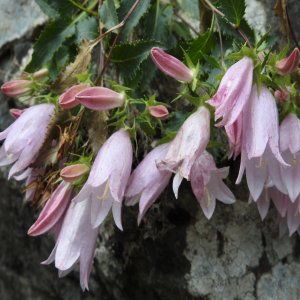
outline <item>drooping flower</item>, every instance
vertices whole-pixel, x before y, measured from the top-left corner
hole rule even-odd
[[[299,64],[300,58],[300,50],[297,48],[295,48],[289,56],[281,60],[276,63],[276,68],[277,72],[281,75],[285,75],[293,73],[297,68]]]
[[[243,121],[243,114],[241,113],[237,119],[233,124],[225,126],[225,130],[228,138],[230,150],[229,157],[230,158],[233,156],[234,159],[240,154],[242,145],[242,141]]]
[[[80,104],[78,100],[75,98],[78,93],[82,91],[88,87],[88,85],[84,84],[77,84],[79,85],[75,85],[67,89],[59,98],[59,102],[60,106],[64,109],[70,109]]]
[[[150,115],[158,119],[164,120],[164,119],[168,118],[169,114],[169,112],[167,108],[165,106],[161,105],[156,105],[154,106],[148,106],[148,108]]]
[[[78,93],[75,98],[78,101],[84,106],[92,110],[100,110],[100,111],[113,109],[114,108],[120,107],[124,105],[125,97],[124,95],[116,92],[110,89],[103,87],[89,87]]]
[[[172,77],[177,80],[187,82],[191,82],[193,79],[193,72],[184,64],[179,60],[173,56],[166,53],[161,49],[157,47],[155,47],[151,49],[151,57],[156,66],[164,73]]]
[[[139,207],[138,224],[144,216],[147,211],[150,207],[157,199],[163,191],[167,186],[171,177],[172,172],[165,170],[161,171],[156,167],[156,162],[164,158],[168,150],[169,144],[163,144],[155,148],[149,153],[146,156],[139,164],[133,172],[130,177],[128,185],[125,193],[126,201],[126,205],[135,205],[139,200]]]
[[[285,161],[290,165],[289,167],[283,166],[280,167],[280,171],[282,179],[288,193],[290,199],[293,203],[300,194],[300,137],[300,121],[295,114],[289,114],[282,122],[280,126],[280,150],[282,151],[282,155]]]
[[[73,165],[67,166],[62,169],[60,173],[61,178],[65,181],[68,182],[72,182],[77,180],[80,178],[89,171],[89,167],[85,164],[75,164]]]
[[[0,133],[0,140],[5,140],[3,145],[0,149],[0,166],[8,165],[14,163],[9,173],[9,178],[19,172],[23,171],[34,162],[45,140],[49,124],[55,112],[55,106],[51,104],[40,104],[27,108],[26,111],[21,114],[19,118],[15,120],[13,124],[8,127],[7,129]]]
[[[207,108],[202,106],[194,113],[189,116],[182,125],[173,141],[171,142],[166,155],[164,159],[158,161],[157,165],[160,170],[168,170],[176,174],[173,181],[173,187],[175,196],[177,197],[179,186],[183,178],[190,180],[191,169],[195,161],[204,151],[208,143],[210,135],[210,114]]]
[[[73,200],[75,203],[84,201],[91,202],[91,220],[93,227],[99,226],[104,220],[111,208],[115,222],[118,228],[122,229],[121,218],[121,210],[122,202],[126,186],[130,175],[132,162],[132,147],[129,135],[125,130],[121,129],[112,135],[110,137],[103,145],[98,153],[91,170],[87,181],[77,196]]]
[[[274,185],[283,192],[285,191],[280,174],[280,164],[287,166],[282,157],[279,150],[279,134],[278,113],[274,97],[266,87],[262,84],[259,96],[256,85],[254,86],[248,103],[243,112],[243,136],[241,152],[241,161],[239,175],[236,183],[240,182],[245,169],[246,169],[246,176],[249,189],[254,201],[258,199],[269,179],[271,179]]]
[[[73,270],[78,260],[80,264],[80,282],[82,290],[88,289],[88,282],[92,266],[98,233],[98,227],[94,228],[91,223],[91,201],[83,201],[79,203],[71,203],[67,211],[58,234],[56,244],[49,257],[43,264],[49,264],[55,261],[55,266],[59,271],[59,277],[63,277]]]
[[[10,97],[15,97],[23,95],[31,91],[31,87],[30,86],[31,82],[30,80],[18,79],[14,79],[16,80],[12,80],[5,83],[1,86],[1,92],[6,95]]]
[[[230,67],[226,72],[224,76],[221,81],[220,85],[217,92],[213,98],[207,102],[215,108],[215,121],[222,117],[222,120],[216,125],[220,127],[223,126],[229,126],[233,124],[238,118],[247,102],[248,102],[251,91],[253,78],[253,61],[249,57],[245,57]]]
[[[228,175],[229,171],[229,167],[218,169],[216,166],[213,158],[211,154],[206,151],[204,151],[197,159],[193,165],[191,172],[191,184],[193,192],[197,199],[206,217],[210,219],[215,209],[216,203],[216,199],[226,204],[231,204],[235,202],[235,198],[230,190],[223,181]]]
[[[35,236],[40,235],[50,231],[60,220],[63,216],[71,200],[74,195],[74,191],[70,184],[64,181],[62,181],[52,194],[44,207],[35,223],[32,225],[28,231],[28,235]]]

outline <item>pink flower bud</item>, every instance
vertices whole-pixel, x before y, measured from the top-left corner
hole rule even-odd
[[[148,109],[151,116],[155,117],[155,118],[164,120],[164,119],[168,118],[169,114],[169,112],[167,108],[165,106],[161,105],[158,105],[154,106],[149,106]]]
[[[59,102],[60,106],[64,109],[70,109],[78,105],[79,105],[79,101],[76,100],[75,96],[80,92],[88,87],[88,85],[84,84],[78,84],[80,85],[75,85],[66,90],[59,98]]]
[[[161,71],[179,81],[191,82],[193,78],[193,72],[184,64],[181,61],[174,57],[166,53],[161,49],[156,47],[155,47],[151,49],[151,56],[153,61],[156,65]]]
[[[89,171],[89,167],[85,164],[76,164],[65,167],[61,170],[60,175],[63,180],[67,182],[72,182],[76,180],[81,178],[83,175]]]
[[[285,75],[293,73],[297,69],[300,59],[300,52],[298,48],[295,48],[289,56],[277,62],[276,65],[277,72],[281,75]]]
[[[276,90],[274,94],[275,97],[279,100],[283,102],[287,100],[288,100],[290,95],[288,90],[283,89],[281,90]]]
[[[123,106],[125,98],[123,94],[118,93],[114,91],[104,87],[90,87],[85,89],[78,94],[75,97],[77,101],[78,101],[84,106],[90,109],[95,110],[103,111],[104,110],[108,110],[119,107]]]
[[[9,110],[11,116],[15,119],[19,118],[20,116],[26,109],[19,109],[13,108]]]
[[[5,83],[1,86],[1,92],[6,95],[10,97],[14,97],[23,95],[31,90],[30,86],[28,85],[32,82],[29,80],[12,80]]]

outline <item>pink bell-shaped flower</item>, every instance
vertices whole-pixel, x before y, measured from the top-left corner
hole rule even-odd
[[[281,60],[276,63],[276,68],[277,72],[281,75],[287,75],[292,73],[295,72],[299,64],[300,58],[300,50],[297,48],[295,48],[289,56]]]
[[[183,178],[190,180],[191,169],[195,161],[204,151],[208,143],[210,135],[210,114],[207,108],[203,106],[188,117],[182,125],[173,141],[171,142],[166,155],[164,158],[157,162],[158,168],[161,170],[168,170],[176,174],[173,181],[173,187],[175,196],[178,197],[178,188]]]
[[[91,221],[94,228],[99,226],[103,221],[109,212],[111,208],[115,222],[118,228],[122,230],[121,217],[121,209],[123,198],[130,174],[131,170],[133,150],[128,132],[122,129],[110,136],[110,137],[103,145],[97,155],[88,177],[87,181],[77,196],[73,200],[75,203],[85,201],[91,202]]]
[[[164,73],[172,77],[177,80],[187,82],[191,82],[193,79],[193,72],[184,64],[179,60],[173,56],[170,55],[166,53],[161,49],[156,47],[155,47],[151,49],[151,57],[153,61],[160,70]]]
[[[79,85],[75,85],[66,90],[59,98],[59,105],[64,109],[70,109],[75,107],[80,104],[78,100],[75,98],[78,93],[84,90],[89,86],[85,84],[77,84]]]
[[[0,149],[0,167],[14,163],[9,173],[9,178],[19,172],[23,171],[34,162],[45,140],[49,124],[55,112],[55,106],[51,104],[40,104],[27,108],[14,123],[7,128],[7,129],[0,133],[0,140],[5,140],[2,147]]]
[[[252,87],[253,75],[253,69],[254,67],[252,59],[248,57],[245,57],[230,67],[226,72],[222,79],[217,92],[212,99],[207,102],[215,108],[215,121],[222,117],[222,120],[216,125],[220,127],[225,126],[229,126],[233,124],[238,118],[247,102],[248,102]]]
[[[35,236],[43,234],[51,230],[60,220],[63,216],[71,200],[74,195],[74,191],[70,184],[64,181],[63,180],[60,184],[51,195],[49,200],[47,202],[35,223],[32,225],[28,231],[28,235]]]
[[[126,199],[126,205],[135,205],[139,200],[139,207],[138,224],[144,216],[147,211],[150,207],[157,199],[163,191],[167,186],[171,177],[172,172],[165,170],[161,171],[156,167],[156,162],[164,158],[168,150],[169,144],[163,144],[155,148],[149,153],[146,156],[133,172],[130,177],[128,185],[126,191],[125,195]]]
[[[98,111],[109,110],[115,108],[120,107],[124,105],[125,97],[124,95],[116,92],[110,89],[103,87],[89,87],[78,93],[75,98],[78,101],[84,106],[92,110],[100,110]]]
[[[191,173],[191,184],[193,192],[197,199],[206,217],[210,219],[215,209],[216,203],[216,199],[226,204],[231,204],[235,202],[235,197],[229,189],[224,183],[223,180],[227,177],[229,172],[229,168],[224,168],[218,169],[215,164],[213,157],[205,150],[197,159],[193,165]]]

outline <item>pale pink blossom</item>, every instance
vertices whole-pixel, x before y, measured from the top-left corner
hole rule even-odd
[[[164,120],[164,119],[168,118],[169,114],[169,112],[167,108],[165,106],[161,105],[156,105],[154,106],[148,106],[148,108],[150,115],[158,119]]]
[[[9,173],[9,178],[19,172],[23,171],[31,165],[35,161],[44,142],[48,131],[48,127],[55,111],[55,106],[51,104],[40,104],[27,108],[26,111],[21,114],[19,118],[15,120],[13,124],[8,127],[7,129],[0,133],[0,140],[5,140],[2,147],[0,149],[0,166],[3,166],[13,164],[13,165]]]
[[[283,166],[280,167],[280,173],[284,184],[287,190],[289,197],[293,203],[300,193],[300,136],[300,121],[295,114],[289,114],[283,121],[280,126],[280,150],[282,151],[282,155],[285,161],[290,165],[289,167]]]
[[[195,161],[204,151],[208,143],[210,135],[210,114],[207,108],[203,106],[188,117],[182,125],[173,141],[170,144],[170,146],[164,159],[158,161],[157,165],[160,170],[168,170],[176,174],[173,181],[173,187],[175,196],[177,197],[178,188],[183,178],[190,180],[191,169]]]
[[[92,110],[101,110],[99,111],[108,110],[123,106],[125,101],[125,97],[124,94],[118,93],[110,89],[103,87],[89,87],[80,92],[76,94],[75,99],[81,103],[84,106]]]
[[[278,113],[274,97],[264,85],[262,85],[258,96],[257,86],[254,86],[248,103],[243,112],[243,130],[242,134],[243,138],[241,152],[241,161],[239,175],[236,183],[240,182],[245,169],[246,169],[246,176],[249,189],[254,201],[258,199],[270,178],[276,187],[283,192],[286,192],[280,174],[280,164],[287,166],[280,153],[279,148],[279,134]]]
[[[211,218],[216,206],[216,199],[226,204],[231,204],[235,202],[235,198],[230,190],[223,181],[228,175],[229,171],[229,167],[218,169],[215,164],[214,160],[211,154],[206,151],[204,151],[197,159],[193,165],[191,173],[191,184],[193,192],[197,199],[206,217],[209,219]]]
[[[300,58],[300,52],[298,48],[295,48],[288,57],[285,58],[277,62],[276,65],[277,72],[281,75],[286,75],[295,72],[299,64]]]
[[[80,104],[78,100],[75,98],[77,94],[87,88],[89,86],[86,84],[77,84],[79,85],[75,85],[67,89],[59,98],[59,102],[60,106],[64,109],[70,109]]]
[[[230,125],[226,125],[225,128],[226,133],[228,138],[230,151],[229,154],[229,158],[233,157],[234,159],[240,154],[242,145],[242,141],[243,123],[243,114],[241,113],[234,123]]]
[[[62,181],[55,190],[54,190],[35,223],[30,227],[28,231],[28,235],[35,236],[43,234],[50,231],[60,220],[63,216],[71,200],[74,195],[74,191],[70,184],[64,181]]]
[[[121,209],[124,193],[130,176],[132,161],[132,147],[129,135],[127,131],[122,129],[110,136],[110,137],[103,145],[98,153],[90,172],[87,181],[77,196],[72,200],[76,203],[81,202],[91,202],[91,220],[93,227],[99,226],[103,221],[109,212],[111,208],[115,222],[118,228],[122,230],[121,217]]]
[[[221,81],[220,85],[217,92],[213,98],[207,102],[215,108],[215,120],[222,118],[222,120],[216,125],[220,127],[225,126],[229,126],[233,124],[237,119],[241,113],[249,99],[251,91],[253,78],[253,69],[254,67],[252,59],[248,57],[245,57],[230,67],[226,72],[224,76]]]
[[[89,171],[89,167],[85,164],[76,164],[68,166],[67,166],[62,169],[60,173],[61,178],[65,181],[67,182],[71,182],[75,181],[79,179],[85,174]]]
[[[163,144],[155,148],[149,153],[146,156],[139,164],[133,172],[130,177],[128,185],[125,193],[126,201],[126,205],[135,205],[139,200],[139,207],[138,224],[144,216],[147,211],[150,207],[157,199],[163,191],[167,186],[170,180],[172,173],[166,170],[162,171],[157,169],[156,162],[164,158],[168,150],[169,144]]]
[[[155,47],[151,49],[151,57],[156,66],[164,73],[179,81],[190,82],[193,80],[193,71],[191,70],[184,64],[179,60],[173,56],[168,54],[161,49],[157,47]]]
[[[80,265],[80,283],[83,290],[88,289],[88,281],[92,267],[98,233],[98,227],[94,228],[91,223],[91,201],[84,201],[77,203],[71,203],[67,211],[58,234],[56,244],[48,259],[41,264],[49,264],[55,261],[55,266],[59,271],[59,277],[63,277],[72,271],[78,261]]]
[[[16,79],[14,80],[12,80],[5,83],[1,86],[1,92],[6,95],[10,97],[15,97],[23,95],[31,91],[31,87],[30,86],[31,82],[30,80]]]

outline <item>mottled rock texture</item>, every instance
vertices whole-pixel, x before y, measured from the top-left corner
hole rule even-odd
[[[25,234],[38,213],[22,203],[21,186],[12,181],[6,182],[6,170],[1,168],[0,184],[0,300],[92,299],[113,300],[160,300],[241,299],[249,300],[300,299],[300,244],[298,236],[279,238],[273,208],[266,220],[262,222],[255,207],[247,204],[247,192],[243,185],[236,187],[231,184],[238,199],[236,205],[228,206],[218,203],[216,212],[211,220],[207,221],[202,213],[187,184],[181,188],[179,200],[175,200],[170,190],[166,191],[159,201],[149,210],[139,229],[136,225],[137,208],[124,208],[124,233],[119,232],[109,218],[101,227],[93,271],[90,282],[90,292],[81,293],[76,270],[64,279],[58,279],[56,271],[53,266],[43,266],[39,263],[46,258],[53,246],[53,241],[49,238],[31,238]],[[0,42],[0,82],[10,79],[18,70],[32,45],[41,23],[46,19],[32,0],[0,0],[1,7]],[[248,1],[247,17],[252,19],[253,24],[263,33],[271,23],[272,30],[279,32],[278,20],[272,16],[273,1]],[[0,95],[0,129],[5,128],[12,120],[8,113],[9,108],[17,104]],[[300,6],[296,0],[288,2],[294,26],[300,35],[299,18]],[[231,178],[233,183],[235,174]]]

